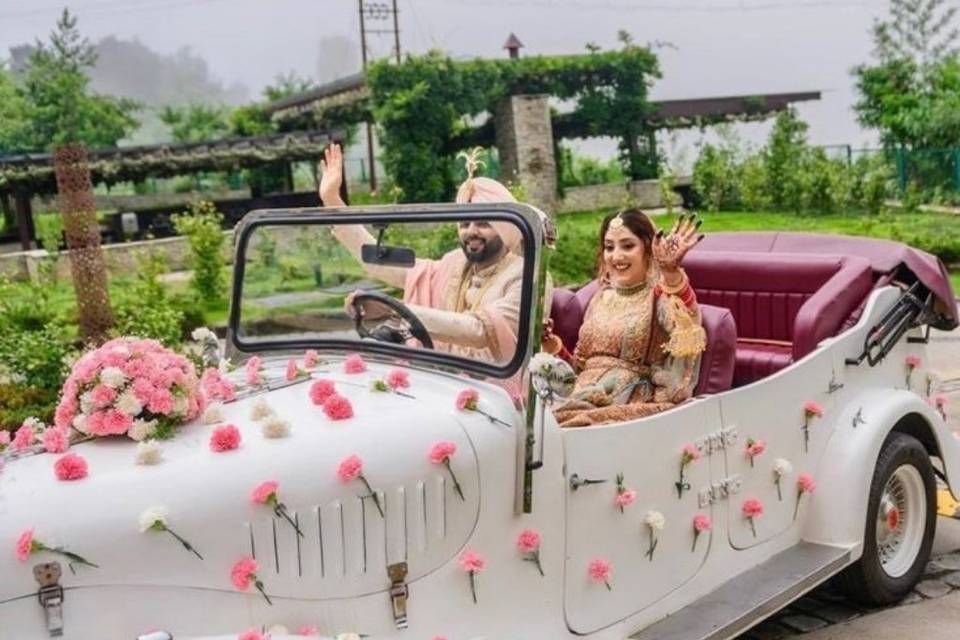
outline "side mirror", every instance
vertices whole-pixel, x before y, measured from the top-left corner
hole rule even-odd
[[[407,247],[396,247],[383,244],[383,237],[388,225],[381,223],[372,225],[378,232],[376,244],[364,244],[361,248],[361,258],[364,263],[389,266],[408,267],[414,266],[416,259],[415,252]]]

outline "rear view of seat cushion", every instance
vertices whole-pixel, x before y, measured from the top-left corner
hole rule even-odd
[[[694,395],[717,393],[730,389],[735,373],[735,354],[737,347],[737,329],[732,313],[727,309],[704,304],[700,304],[702,323],[707,335],[707,346],[701,358],[698,382],[694,391]]]
[[[733,381],[734,386],[742,386],[770,375],[788,366],[792,361],[792,345],[788,344],[782,345],[739,341],[737,345]]]

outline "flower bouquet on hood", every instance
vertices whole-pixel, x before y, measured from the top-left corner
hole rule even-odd
[[[82,433],[94,436],[125,435],[137,441],[154,438],[163,439],[172,436],[173,428],[198,416],[203,410],[205,402],[201,393],[194,365],[185,357],[166,348],[155,340],[132,338],[117,338],[85,354],[77,361],[65,382],[55,416],[56,426],[60,428],[72,427]]]

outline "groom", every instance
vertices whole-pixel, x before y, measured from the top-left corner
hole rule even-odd
[[[419,317],[434,340],[436,349],[466,357],[501,364],[511,359],[516,349],[521,297],[523,259],[517,254],[522,244],[521,232],[515,225],[503,222],[469,221],[458,224],[459,249],[452,250],[438,260],[420,259],[410,268],[364,264],[366,275],[404,290],[403,302]],[[458,190],[456,203],[499,203],[516,201],[504,186],[492,179],[471,177],[476,165],[468,162],[468,178]],[[340,186],[343,178],[342,151],[337,144],[325,149],[319,193],[323,206],[346,206],[340,196]],[[333,235],[360,263],[361,245],[375,243],[375,238],[361,225],[335,225]],[[353,292],[346,300],[347,310],[352,313]]]

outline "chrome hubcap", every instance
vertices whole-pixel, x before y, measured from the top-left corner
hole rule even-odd
[[[902,465],[895,470],[888,480],[881,495],[875,519],[875,530],[877,549],[882,568],[890,577],[899,577],[906,573],[914,563],[922,544],[927,511],[923,481],[917,469],[911,465]]]

